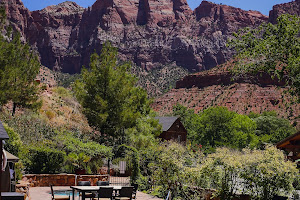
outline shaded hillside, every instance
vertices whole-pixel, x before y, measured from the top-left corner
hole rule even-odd
[[[173,89],[155,100],[152,107],[162,115],[171,114],[173,106],[178,103],[183,105],[198,112],[212,106],[224,106],[233,111],[243,114],[249,114],[250,112],[261,113],[265,111],[270,111],[274,110],[281,116],[295,122],[300,126],[300,104],[295,103],[295,101],[288,93],[286,88],[277,82],[279,84],[274,84],[274,80],[269,77],[264,79],[262,83],[258,81],[262,78],[260,77],[252,77],[244,78],[244,80],[235,81],[231,79],[228,72],[224,71],[212,72],[214,73],[204,72],[188,76],[177,82],[177,89]],[[227,77],[224,81],[231,80],[228,82],[223,82],[220,77]],[[195,83],[194,87],[190,87],[189,82]],[[188,81],[186,85],[188,87],[183,87],[185,81]],[[216,76],[217,73],[220,76]],[[210,80],[208,81],[202,81],[204,80]]]
[[[110,0],[97,0],[93,6],[87,9],[82,8],[75,3],[68,1],[55,6],[50,6],[42,10],[30,12],[26,9],[20,0],[2,0],[6,6],[8,18],[16,29],[38,50],[43,65],[51,69],[60,69],[64,72],[79,73],[82,65],[88,66],[90,54],[96,49],[98,54],[104,41],[109,40],[119,48],[120,60],[131,60],[139,67],[149,70],[173,63],[190,71],[206,70],[223,63],[231,57],[232,53],[225,45],[232,32],[244,27],[254,27],[269,19],[257,11],[246,11],[236,8],[204,1],[193,12],[189,7],[186,0],[159,1],[155,0],[126,0],[122,1]]]

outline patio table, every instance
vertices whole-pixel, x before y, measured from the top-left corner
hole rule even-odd
[[[85,193],[88,192],[99,191],[100,187],[113,187],[114,191],[116,191],[121,190],[122,186],[115,186],[111,185],[113,186],[70,186],[70,187],[72,190],[72,200],[75,200],[75,190],[77,190],[77,191],[82,193],[82,199],[84,200],[85,198]]]

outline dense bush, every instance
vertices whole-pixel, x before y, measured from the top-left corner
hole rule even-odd
[[[201,167],[202,175],[206,177],[209,181],[206,183],[206,187],[214,188],[218,190],[217,195],[222,199],[232,199],[237,193],[250,194],[252,199],[267,200],[271,200],[276,195],[280,195],[289,193],[293,187],[292,184],[295,179],[298,172],[296,168],[296,164],[285,160],[285,156],[283,152],[272,146],[268,146],[265,150],[253,150],[245,149],[242,151],[237,151],[226,148],[221,148],[217,149],[216,153],[209,155],[205,162]]]
[[[13,129],[9,127],[5,124],[3,124],[4,127],[9,137],[9,139],[5,141],[4,149],[11,153],[12,154],[18,157],[20,156],[23,146],[23,142],[22,142],[20,137],[18,133],[16,133]]]
[[[216,147],[225,146],[233,148],[243,148],[248,146],[254,136],[254,132],[256,128],[256,123],[247,116],[238,114],[234,112],[230,111],[224,107],[212,107],[203,111],[196,115],[193,110],[189,110],[181,105],[176,105],[173,109],[173,115],[179,115],[188,131],[188,139],[194,144],[201,144],[206,152],[212,152]]]
[[[51,145],[59,150],[60,150],[68,155],[66,164],[64,167],[65,170],[70,173],[74,173],[74,169],[85,169],[88,174],[94,173],[98,173],[99,170],[102,166],[103,162],[103,158],[110,158],[112,155],[112,149],[96,142],[92,141],[87,138],[86,139],[75,137],[72,133],[65,131],[59,133]]]
[[[172,142],[168,142],[152,147],[141,153],[140,159],[141,175],[138,181],[141,190],[145,190],[159,197],[166,197],[168,190],[171,190],[174,199],[183,199],[187,198],[198,199],[204,198],[205,194],[201,192],[201,188],[212,189],[216,190],[215,196],[223,200],[231,199],[239,194],[250,194],[252,199],[263,200],[267,200],[271,199],[276,195],[286,195],[290,193],[293,188],[292,184],[298,173],[296,168],[296,164],[285,160],[285,156],[283,152],[272,146],[268,146],[263,150],[251,150],[249,149],[237,150],[226,148],[217,148],[215,153],[209,154],[205,157],[201,151],[201,148],[197,151],[189,145],[185,146]]]
[[[140,157],[141,159],[140,163],[142,176],[139,178],[138,183],[141,184],[141,190],[148,190],[154,195],[161,197],[165,197],[168,193],[168,189],[172,191],[173,197],[179,197],[185,193],[185,189],[181,186],[185,185],[189,185],[195,183],[197,179],[193,170],[195,166],[198,164],[203,156],[202,152],[194,152],[189,148],[175,142],[164,142],[162,144],[148,148],[147,150],[140,152],[142,153]]]
[[[279,118],[275,112],[264,112],[262,115],[250,116],[255,122],[257,126],[255,133],[257,137],[257,139],[260,143],[264,142],[269,143],[276,143],[293,134],[296,132],[296,129],[292,127],[288,119]]]
[[[247,147],[256,148],[260,148],[263,143],[276,143],[296,132],[288,120],[277,116],[276,112],[265,112],[261,114],[250,113],[249,116],[238,114],[223,107],[211,107],[197,114],[181,105],[177,104],[173,109],[173,115],[180,116],[182,121],[188,132],[188,138],[192,144],[201,144],[203,147],[206,153],[214,152],[215,148],[224,146],[232,148],[241,149]]]
[[[65,153],[61,151],[44,147],[31,147],[29,150],[28,159],[26,163],[25,161],[26,170],[30,173],[39,174],[46,173],[56,173],[61,172],[61,170],[63,166],[65,158]]]

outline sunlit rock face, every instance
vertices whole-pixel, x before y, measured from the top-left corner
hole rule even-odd
[[[300,0],[296,0],[288,3],[280,4],[273,6],[273,9],[270,11],[269,16],[269,21],[272,23],[276,23],[276,19],[282,14],[288,14],[300,16]]]
[[[83,65],[88,66],[91,53],[95,51],[100,53],[103,43],[107,40],[111,41],[114,46],[118,47],[120,60],[132,60],[139,67],[149,70],[166,65],[175,65],[183,67],[193,72],[209,69],[228,60],[232,55],[232,51],[226,47],[226,43],[232,33],[243,27],[255,27],[262,23],[268,21],[268,17],[256,11],[246,11],[236,8],[204,1],[193,12],[189,7],[186,0],[98,0],[90,7],[85,9],[72,2],[68,1],[55,6],[50,6],[44,9],[30,12],[24,6],[20,0],[2,0],[6,7],[8,18],[34,48],[39,52],[42,64],[51,69],[59,69],[64,72],[78,73]]]

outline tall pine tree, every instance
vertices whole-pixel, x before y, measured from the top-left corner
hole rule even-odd
[[[117,57],[117,49],[111,46],[111,44],[107,42],[103,47],[100,56],[95,53],[91,56],[90,69],[83,69],[81,74],[83,78],[75,83],[75,89],[76,95],[82,106],[90,125],[94,127],[102,133],[103,139],[107,140],[111,138],[113,142],[122,143],[124,138],[126,138],[124,130],[135,126],[137,119],[148,114],[150,110],[149,102],[147,97],[147,93],[141,88],[135,86],[137,81],[135,77],[128,72],[131,66],[129,63],[122,64],[118,64]]]
[[[36,55],[31,49],[29,45],[21,42],[19,33],[14,33],[7,28],[9,26],[4,26],[1,23],[1,32],[3,33],[0,37],[0,104],[3,105],[10,101],[13,101],[13,106],[12,115],[16,114],[15,113],[16,107],[33,107],[39,105],[38,98],[38,90],[39,88],[35,80],[40,68],[40,63],[38,58]],[[3,19],[3,12],[0,18]]]

